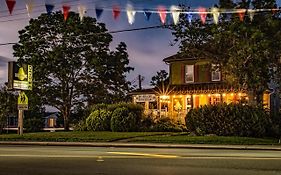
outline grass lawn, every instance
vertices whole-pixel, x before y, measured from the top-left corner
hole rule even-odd
[[[15,134],[4,134],[0,135],[0,141],[40,141],[63,142],[115,142],[117,141],[143,143],[160,143],[183,144],[212,144],[241,145],[281,145],[278,143],[278,139],[264,138],[265,139],[257,138],[236,137],[202,136],[188,136],[188,133],[180,133],[158,132],[86,132],[88,131],[82,132],[72,131],[74,132],[52,132],[30,133],[26,133],[22,136]]]
[[[120,140],[125,139],[135,138],[139,137],[155,135],[163,134],[165,133],[157,132],[89,132],[85,131],[83,132],[74,131],[70,131],[68,132],[50,132],[30,133],[26,133],[22,136],[20,136],[16,134],[4,134],[0,135],[0,141],[42,141],[63,142],[111,142]]]

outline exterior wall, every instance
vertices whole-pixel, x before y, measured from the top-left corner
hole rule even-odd
[[[185,82],[185,66],[188,65],[194,65],[194,73],[193,71],[194,77],[194,82],[190,82],[193,83],[205,83],[212,82],[211,75],[212,77],[212,71],[211,66],[208,60],[199,60],[201,61],[195,60],[188,60],[190,61],[185,61],[171,62],[170,65],[170,83],[173,85],[177,85],[190,84]]]

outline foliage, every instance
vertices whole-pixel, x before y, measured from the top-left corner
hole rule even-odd
[[[154,123],[152,127],[152,131],[157,132],[181,132],[185,131],[185,128],[178,124],[170,118],[168,117],[162,117],[154,121]]]
[[[186,19],[185,15],[182,15],[178,25],[170,27],[180,47],[179,56],[200,59],[210,59],[214,64],[219,64],[226,80],[233,86],[238,86],[252,92],[250,95],[250,102],[262,104],[262,94],[267,87],[267,83],[270,82],[270,77],[269,69],[273,67],[279,67],[280,65],[279,59],[281,54],[281,32],[280,34],[281,22],[280,13],[272,14],[271,12],[263,13],[257,12],[252,21],[249,15],[246,14],[244,20],[240,21],[239,17],[235,14],[222,15],[220,22],[217,26],[213,22],[213,17],[209,15],[206,23],[203,25],[200,19],[194,20],[191,25]],[[228,9],[231,8],[244,8],[248,9],[250,5],[250,1],[243,1],[219,0],[219,7]],[[259,8],[271,9],[275,7],[276,0],[262,0],[260,1],[252,1],[253,9]]]
[[[129,111],[129,109],[124,107],[120,107],[116,109],[115,109],[112,115],[111,120],[111,130],[114,132],[129,132],[136,131],[137,129],[137,117],[135,113]]]
[[[168,74],[165,70],[161,70],[157,72],[155,76],[152,77],[150,84],[152,86],[162,86],[163,84],[166,85],[169,83],[169,79]]]
[[[4,126],[5,127],[7,122],[7,118],[8,116],[17,115],[17,96],[13,93],[8,91],[3,87],[1,88],[0,89],[0,133],[4,132],[3,131]]]
[[[86,120],[86,125],[88,130],[95,131],[110,131],[110,127],[111,113],[110,111],[102,110],[94,110]]]
[[[86,122],[86,120],[82,120],[78,121],[78,122],[74,124],[74,131],[87,131],[88,130]]]
[[[44,126],[44,118],[43,120],[42,116],[37,116],[39,117],[33,117],[29,118],[25,117],[24,120],[24,128],[26,128],[25,131],[28,132],[37,132],[41,131]]]
[[[121,101],[129,89],[129,83],[125,78],[126,74],[134,68],[128,67],[129,61],[125,43],[121,43],[117,46],[115,51],[110,51],[109,47],[112,37],[107,31],[105,24],[99,23],[93,17],[84,17],[83,22],[80,21],[79,15],[73,12],[69,13],[69,18],[65,21],[61,12],[57,12],[50,15],[46,14],[42,14],[36,19],[31,19],[28,26],[19,32],[19,43],[13,46],[15,57],[19,58],[19,62],[27,63],[33,65],[34,69],[34,89],[45,104],[56,108],[63,114],[65,131],[69,129],[69,117],[71,112],[74,108],[87,100],[90,104],[103,102],[110,103]]]
[[[268,135],[272,124],[269,116],[263,109],[251,106],[239,104],[220,104],[218,105],[213,105],[205,106],[195,109],[189,111],[186,117],[186,125],[188,130],[195,133],[199,135],[214,134],[220,136],[232,136],[255,137],[262,137]]]

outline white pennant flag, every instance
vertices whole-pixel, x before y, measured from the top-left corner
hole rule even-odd
[[[249,9],[248,11],[250,20],[253,21],[254,16],[255,14],[255,10]]]
[[[219,20],[220,13],[218,8],[215,7],[211,9],[211,13],[213,14],[213,19],[215,24],[218,24]]]
[[[85,17],[86,10],[86,6],[82,5],[79,5],[78,8],[79,16],[81,21],[83,21],[84,15]]]
[[[131,24],[133,24],[135,20],[135,16],[136,12],[133,7],[132,5],[128,4],[127,5],[127,15],[129,24],[133,25]]]
[[[181,9],[177,6],[173,6],[175,5],[171,6],[170,10],[171,12],[172,17],[175,25],[179,22],[180,12]]]
[[[31,15],[33,8],[33,0],[27,0],[25,1],[26,3],[26,7],[28,14],[29,17],[31,17],[30,13]]]

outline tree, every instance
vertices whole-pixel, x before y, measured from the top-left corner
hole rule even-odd
[[[64,119],[64,126],[65,130],[69,130],[69,117],[73,108],[86,102],[92,103],[99,102],[109,102],[120,101],[128,89],[129,82],[125,81],[125,74],[134,68],[127,66],[129,62],[125,44],[120,42],[115,51],[110,51],[109,47],[112,37],[107,31],[104,23],[97,23],[96,19],[89,17],[85,17],[81,23],[78,13],[71,12],[68,19],[65,22],[61,12],[57,12],[50,15],[44,14],[40,15],[37,19],[31,19],[28,26],[19,32],[19,43],[13,46],[15,57],[19,58],[18,61],[30,64],[34,66],[34,90],[37,91],[44,104],[52,106],[56,108],[61,112]]]
[[[161,86],[162,84],[166,84],[164,85],[168,84],[169,79],[168,74],[165,70],[161,70],[157,72],[155,76],[152,77],[150,84],[152,86]]]
[[[250,92],[250,101],[254,104],[262,105],[262,94],[268,87],[267,83],[270,81],[270,73],[269,69],[279,64],[279,60],[281,53],[281,46],[280,40],[281,34],[279,30],[281,26],[281,21],[278,14],[275,15],[270,12],[264,13],[256,13],[252,21],[248,12],[242,22],[236,14],[226,15],[222,15],[220,23],[216,26],[212,21],[212,15],[204,25],[199,19],[190,24],[189,24],[183,16],[178,26],[172,26],[173,34],[180,43],[180,55],[198,58],[208,58],[213,62],[220,65],[227,81],[234,86],[238,86]],[[275,0],[267,0],[255,1],[251,4],[251,1],[244,0],[238,3],[228,0],[220,0],[220,8],[243,8],[248,9],[252,5],[255,10],[256,9],[264,8],[269,9],[275,8]]]
[[[6,124],[7,118],[8,117],[11,115],[17,115],[17,98],[15,94],[11,92],[7,91],[5,87],[1,87],[0,90],[0,133],[2,133],[3,129]]]

